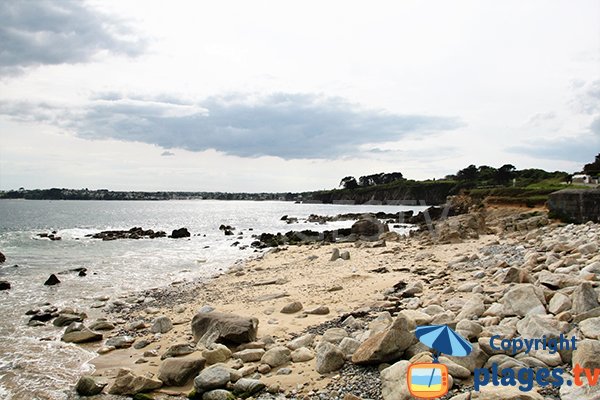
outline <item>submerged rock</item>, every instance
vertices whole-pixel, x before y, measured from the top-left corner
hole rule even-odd
[[[61,282],[55,274],[51,274],[49,278],[45,281],[44,285],[48,286],[52,286],[61,283]]]
[[[176,229],[172,231],[171,235],[168,237],[176,239],[177,238],[183,238],[190,237],[191,235],[187,228],[183,227],[183,228]]]

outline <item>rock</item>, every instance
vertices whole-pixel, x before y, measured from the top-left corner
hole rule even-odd
[[[255,379],[241,378],[234,383],[232,387],[233,388],[233,392],[244,397],[250,396],[257,393],[261,391],[265,388],[265,384],[260,381]]]
[[[519,391],[518,387],[506,386],[495,386],[491,385],[481,386],[479,392],[472,392],[470,398],[473,400],[544,400],[544,397],[537,393],[535,389],[528,392]]]
[[[461,335],[469,340],[476,339],[481,333],[483,329],[481,325],[476,322],[469,320],[461,320],[456,326],[456,331]]]
[[[161,357],[162,360],[172,357],[179,357],[191,354],[196,351],[196,347],[190,344],[186,343],[181,343],[170,346],[166,353],[164,353]]]
[[[336,261],[339,257],[340,259],[340,252],[338,248],[334,248],[332,251],[332,255],[331,256],[330,261]]]
[[[306,314],[315,315],[326,315],[330,313],[330,311],[329,307],[325,306],[319,306],[310,310],[305,311]]]
[[[458,379],[468,379],[471,375],[470,370],[454,362],[448,358],[443,356],[439,358],[439,362],[447,366],[449,374]]]
[[[592,284],[589,282],[583,282],[576,288],[571,297],[572,301],[572,312],[575,314],[580,314],[591,310],[597,307],[600,307],[600,303],[598,301],[598,295],[593,288]]]
[[[206,349],[202,351],[202,355],[206,360],[206,364],[212,364],[221,363],[227,361],[232,355],[231,350],[227,347],[221,344],[213,343]]]
[[[135,342],[135,338],[130,336],[118,336],[111,338],[106,341],[105,346],[112,347],[110,346],[117,348],[117,349],[128,348]]]
[[[312,360],[315,356],[313,352],[309,349],[305,347],[302,347],[295,350],[291,353],[291,358],[292,362],[296,363],[300,362],[304,362]]]
[[[600,399],[600,385],[590,385],[589,379],[585,376],[584,372],[581,377],[583,384],[582,386],[572,385],[562,385],[559,392],[561,400],[596,400]],[[573,377],[569,376],[564,376],[566,380],[574,381]]]
[[[343,251],[342,253],[341,251],[340,258],[347,261],[348,260],[350,260],[350,255],[349,251]]]
[[[481,348],[478,343],[472,343],[473,350],[468,356],[464,357],[460,357],[444,356],[449,359],[455,363],[464,367],[468,369],[469,371],[474,372],[475,369],[483,367],[489,357]]]
[[[0,290],[9,290],[11,289],[11,285],[8,281],[0,280]]]
[[[405,316],[399,315],[389,328],[372,336],[363,343],[354,353],[352,357],[352,362],[356,364],[371,364],[388,362],[398,359],[407,348],[413,344],[415,337],[410,331],[414,328]]]
[[[244,363],[251,362],[260,361],[264,354],[265,354],[265,350],[261,349],[246,349],[232,354],[233,358],[242,360]]]
[[[142,339],[138,341],[133,345],[134,350],[135,349],[142,349],[146,347],[152,343],[152,342],[146,339]]]
[[[68,343],[85,343],[99,341],[103,339],[103,335],[92,331],[86,328],[76,331],[72,331],[63,335],[61,340]]]
[[[481,316],[485,310],[485,306],[483,300],[483,296],[480,294],[474,294],[465,302],[456,318],[458,320],[475,318]]]
[[[536,314],[546,314],[544,303],[545,303],[543,292],[543,290],[531,284],[517,284],[505,294],[501,300],[504,305],[504,310],[507,315],[516,315],[522,317],[526,315]]]
[[[576,350],[573,351],[572,356],[572,366],[579,365],[583,368],[600,369],[600,360],[598,356],[600,353],[600,341],[596,340],[585,339],[578,342]]]
[[[82,316],[77,314],[59,314],[59,316],[53,321],[53,325],[57,327],[62,327],[70,325],[73,322],[82,322],[83,320]]]
[[[217,389],[204,393],[202,397],[202,400],[235,400],[236,398],[237,397],[230,392],[226,390],[222,389]]]
[[[201,394],[208,391],[225,387],[229,382],[231,378],[231,373],[227,368],[220,366],[216,366],[203,370],[194,380],[194,387],[197,393]]]
[[[6,258],[4,254],[0,252],[0,264],[4,263],[6,260]]]
[[[265,352],[261,359],[261,363],[267,364],[273,368],[278,367],[287,363],[291,360],[291,354],[290,350],[286,347],[282,346],[276,346]]]
[[[190,237],[191,235],[189,231],[184,227],[185,228],[181,228],[173,230],[171,235],[170,236],[170,237],[175,239],[178,238],[183,238]]]
[[[548,338],[559,338],[561,333],[565,333],[568,327],[567,323],[560,321],[548,316],[542,316],[533,314],[529,314],[517,323],[517,330],[521,335],[522,337],[529,338],[541,338],[544,336]]]
[[[548,309],[552,314],[557,315],[564,311],[567,311],[571,309],[572,305],[571,299],[567,296],[557,291],[551,299],[549,303]]]
[[[340,342],[339,347],[342,352],[347,356],[350,356],[354,354],[356,350],[360,347],[361,343],[357,340],[349,337],[346,337]]]
[[[112,323],[104,320],[99,320],[94,322],[89,325],[89,328],[93,330],[112,330],[116,327]]]
[[[314,334],[307,334],[294,339],[287,344],[287,347],[292,350],[295,350],[302,347],[310,347],[312,346],[314,342],[315,336]]]
[[[48,286],[52,286],[61,283],[61,282],[55,274],[51,274],[49,278],[45,281],[44,285]]]
[[[122,367],[118,372],[115,381],[109,390],[109,394],[120,395],[134,395],[138,393],[151,391],[159,388],[163,385],[161,381],[143,376],[136,375],[130,370]]]
[[[301,303],[296,301],[288,304],[282,308],[280,312],[286,314],[290,314],[298,312],[302,310],[303,306]]]
[[[580,253],[585,255],[590,254],[594,254],[598,253],[598,246],[595,242],[590,242],[585,244],[578,247],[577,249]]]
[[[215,342],[229,342],[239,344],[255,341],[258,327],[258,319],[243,317],[237,315],[217,312],[213,312],[206,313],[199,313],[195,315],[192,321],[192,331],[195,341],[200,341],[206,346]]]
[[[322,337],[322,341],[329,342],[337,345],[338,344],[344,339],[342,338],[348,337],[348,334],[346,330],[342,328],[331,328],[327,330],[326,330],[323,335]]]
[[[579,327],[584,336],[591,339],[600,339],[600,316],[595,318],[590,318],[583,321],[579,324]]]
[[[374,241],[378,240],[380,235],[381,234],[389,231],[388,225],[381,223],[378,219],[372,218],[364,218],[357,221],[352,225],[351,229],[351,233],[362,236]]]
[[[92,396],[100,394],[104,388],[108,384],[104,383],[97,383],[95,379],[91,376],[82,376],[78,381],[75,388],[76,392],[81,396]]]
[[[203,358],[197,358],[183,359],[169,358],[162,362],[158,371],[158,379],[168,386],[183,386],[200,372],[207,361]]]
[[[321,374],[326,374],[338,370],[342,367],[345,362],[345,355],[338,347],[331,343],[327,342],[322,342],[317,346],[316,353],[316,371]]]
[[[410,361],[402,360],[381,371],[381,376],[382,394],[383,400],[411,400],[413,398],[408,389],[407,383],[406,381],[408,369],[411,364]]]
[[[170,319],[171,318],[165,317],[167,316],[163,316],[158,318],[154,321],[154,322],[151,328],[151,332],[156,333],[166,333],[173,329],[173,325]]]
[[[503,283],[524,283],[529,282],[529,278],[526,272],[520,268],[514,267],[509,267],[503,274],[501,281]]]

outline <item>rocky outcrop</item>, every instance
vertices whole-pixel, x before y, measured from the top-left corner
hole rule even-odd
[[[55,274],[51,274],[49,278],[45,281],[44,285],[49,286],[57,285],[57,284],[61,283],[61,282]]]
[[[85,235],[86,237],[90,237],[94,239],[100,239],[106,241],[121,239],[134,239],[151,238],[149,239],[157,238],[166,237],[166,232],[162,231],[155,231],[151,229],[145,230],[140,227],[135,227],[128,230],[120,230],[104,231],[94,234]]]
[[[202,312],[195,315],[192,321],[192,331],[195,341],[199,341],[206,346],[216,342],[223,343],[227,343],[240,344],[255,341],[256,339],[258,324],[258,319],[251,317],[244,317],[233,314],[216,312],[210,312],[208,313]]]
[[[600,189],[565,189],[550,194],[547,204],[552,217],[558,218],[566,222],[584,223],[589,221],[600,222]]]
[[[170,236],[168,237],[176,239],[177,238],[186,238],[191,236],[190,232],[184,227],[181,228],[173,230]]]

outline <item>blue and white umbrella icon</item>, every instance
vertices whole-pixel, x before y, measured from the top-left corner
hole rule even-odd
[[[433,354],[434,358],[433,362],[437,364],[439,355],[444,354],[452,356],[468,356],[472,351],[472,345],[466,340],[446,325],[432,325],[430,326],[425,326],[417,327],[415,333],[420,342],[421,342],[434,350]],[[429,387],[431,385],[435,370],[432,370],[432,374],[429,381]]]
[[[472,345],[466,340],[446,325],[432,325],[430,326],[423,326],[417,327],[415,333],[420,342],[421,342],[434,350],[435,361],[439,355],[444,354],[452,356],[466,356],[472,352]]]

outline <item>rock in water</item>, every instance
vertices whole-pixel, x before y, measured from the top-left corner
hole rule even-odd
[[[0,281],[0,290],[7,290],[11,289],[11,284],[9,282],[5,281]]]
[[[167,358],[161,365],[158,372],[158,379],[168,386],[183,386],[201,371],[204,366],[206,361],[202,358],[185,359]]]
[[[187,228],[183,227],[184,228],[181,228],[173,230],[171,235],[169,236],[172,238],[181,238],[190,237],[191,235]]]
[[[236,344],[240,344],[255,341],[259,322],[257,318],[239,316],[234,314],[215,312],[206,313],[200,312],[193,317],[192,324],[192,331],[195,341],[200,341],[206,346],[216,342],[228,342]]]
[[[104,383],[97,383],[93,377],[89,376],[82,376],[78,381],[76,385],[75,389],[79,395],[84,396],[92,396],[100,394],[104,388],[108,384]]]
[[[0,264],[4,263],[6,260],[6,258],[4,254],[0,252]]]
[[[389,231],[387,224],[382,224],[378,219],[372,218],[366,218],[358,221],[353,224],[351,228],[351,232],[360,236],[372,238],[373,241],[378,240],[380,235],[381,234]]]
[[[55,274],[51,274],[44,284],[44,285],[48,286],[52,286],[61,283],[61,282],[57,277]]]
[[[142,376],[135,375],[131,370],[125,368],[121,368],[118,373],[114,383],[109,390],[109,394],[122,395],[128,395],[132,396],[138,393],[154,390],[159,388],[164,384],[159,380],[153,379]]]
[[[61,340],[68,343],[86,343],[90,342],[99,341],[103,339],[103,335],[92,331],[86,328],[81,330],[71,331],[66,333],[62,336]]]

